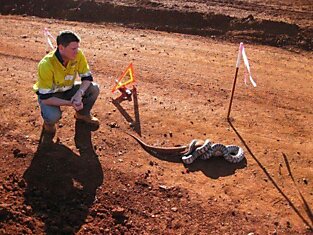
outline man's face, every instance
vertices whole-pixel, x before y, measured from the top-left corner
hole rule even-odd
[[[63,45],[60,45],[59,49],[63,59],[66,60],[71,60],[75,59],[76,56],[78,52],[79,44],[78,42],[71,42],[68,46],[64,47]]]

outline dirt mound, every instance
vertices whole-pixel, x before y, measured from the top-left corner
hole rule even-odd
[[[106,22],[123,24],[124,26],[173,32],[198,35],[239,42],[243,41],[280,47],[293,48],[300,48],[304,50],[313,50],[313,28],[302,28],[295,24],[279,21],[275,21],[263,19],[257,19],[251,14],[245,17],[232,17],[225,14],[220,14],[213,12],[193,12],[185,8],[180,8],[178,4],[168,8],[163,4],[150,1],[138,1],[134,4],[125,4],[117,3],[110,1],[70,1],[72,0],[61,1],[57,4],[52,0],[42,1],[34,0],[30,1],[22,0],[12,2],[7,0],[1,4],[0,11],[3,14],[20,14],[38,16],[48,18],[65,19],[74,21],[97,22]],[[256,5],[249,5],[253,8]]]
[[[312,52],[298,49],[297,37],[304,37],[304,45],[310,45],[302,32],[312,29],[311,1],[298,0],[296,6],[293,0],[278,1],[272,0],[216,0],[212,1],[198,0],[190,1],[172,0],[66,1],[1,1],[1,12],[8,15],[0,15],[0,74],[3,81],[0,87],[1,120],[0,125],[0,234],[256,234],[312,234],[313,174],[312,170],[313,134],[312,89],[313,59]],[[74,110],[64,106],[62,118],[58,124],[55,143],[47,148],[40,148],[39,140],[43,122],[36,96],[31,88],[37,77],[37,66],[46,51],[46,41],[42,31],[46,26],[54,36],[62,29],[72,29],[82,37],[81,46],[87,57],[96,82],[100,84],[101,92],[92,112],[102,122],[97,132],[74,120]],[[206,160],[198,159],[190,165],[184,165],[178,156],[147,154],[125,131],[138,135],[148,144],[160,147],[188,145],[192,139],[210,139],[213,143],[233,144],[244,148],[245,158],[240,163],[232,164],[219,157]],[[256,42],[245,46],[257,87],[244,83],[244,66],[240,67],[231,115],[232,123],[226,121],[239,43],[228,42],[242,40]],[[130,100],[119,99],[111,91],[115,81],[130,62],[133,62],[137,88]],[[283,46],[296,49],[298,53],[257,43],[278,45],[276,39],[281,37]],[[146,28],[205,35],[209,37],[150,30]],[[77,20],[79,15],[84,22],[59,20],[53,18]],[[288,168],[283,156],[290,162]],[[119,24],[97,23],[105,21]],[[27,15],[40,15],[41,18]]]

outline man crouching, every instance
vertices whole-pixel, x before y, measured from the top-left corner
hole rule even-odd
[[[38,96],[38,100],[41,111],[41,115],[44,121],[43,130],[45,135],[42,143],[47,144],[52,142],[56,132],[56,123],[60,120],[62,113],[60,107],[63,106],[71,106],[76,110],[75,118],[88,124],[99,127],[99,121],[96,117],[92,116],[90,112],[99,94],[99,86],[93,82],[93,78],[86,59],[83,53],[79,48],[80,39],[78,35],[71,31],[62,31],[57,37],[57,49],[52,51],[46,55],[44,57],[38,64],[38,79],[33,88]],[[75,82],[77,73],[81,79],[81,82]]]

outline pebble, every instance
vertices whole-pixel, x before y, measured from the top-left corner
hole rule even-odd
[[[166,185],[159,185],[159,188],[165,190],[169,189],[168,188]]]
[[[116,207],[111,210],[113,216],[115,217],[123,215],[125,211],[125,209],[121,207]]]
[[[119,126],[116,122],[112,122],[108,124],[110,126],[108,127],[114,128],[118,128]]]
[[[286,223],[288,228],[291,228],[291,224],[288,220]]]
[[[170,209],[174,212],[177,212],[178,210],[178,208],[177,207],[173,207]]]

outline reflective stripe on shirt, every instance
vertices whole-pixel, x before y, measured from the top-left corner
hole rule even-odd
[[[52,94],[58,92],[63,92],[71,89],[74,86],[65,86],[61,87],[58,87],[54,89],[45,89],[39,88],[38,91],[39,94],[50,94],[50,93]]]
[[[79,74],[79,76],[80,78],[87,77],[91,76],[91,72],[89,70],[88,72],[83,74]]]

